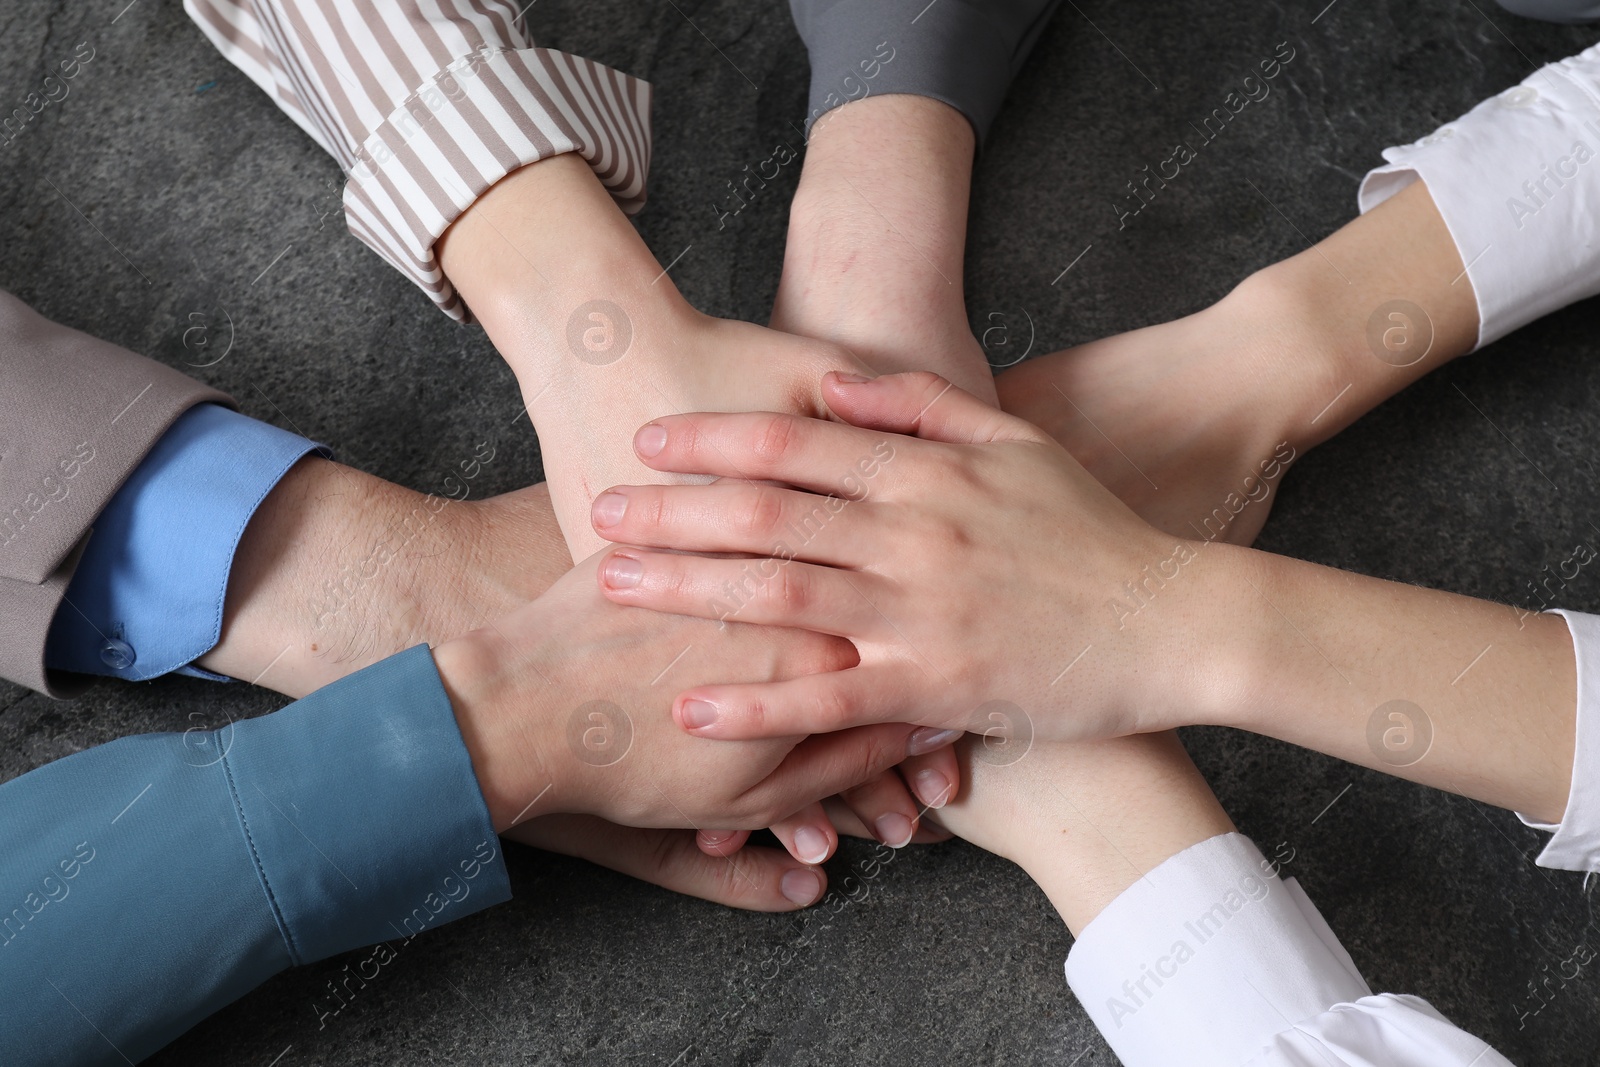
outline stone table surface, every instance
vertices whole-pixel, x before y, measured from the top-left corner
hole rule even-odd
[[[180,367],[196,361],[182,339],[195,323],[234,323],[230,354],[194,374],[234,394],[246,412],[333,444],[346,462],[424,490],[482,439],[498,443],[484,489],[503,492],[541,477],[539,454],[511,377],[480,330],[453,324],[342,227],[337,166],[211,47],[173,0],[8,0],[0,9],[0,99],[15,107],[81,41],[96,51],[70,88],[5,149],[0,195],[0,283],[50,317]],[[472,1064],[1111,1064],[1116,1062],[1061,978],[1070,939],[1044,898],[1016,868],[961,843],[905,851],[879,870],[868,847],[849,844],[829,868],[851,897],[797,917],[734,913],[570,860],[511,845],[512,902],[418,939],[322,1028],[315,1004],[344,958],[283,974],[194,1029],[152,1060],[163,1065]],[[977,172],[967,283],[973,325],[1008,324],[1009,349],[990,334],[992,358],[1009,361],[1026,338],[1035,354],[1186,314],[1216,299],[1252,270],[1299,251],[1354,216],[1356,184],[1385,146],[1408,142],[1595,38],[1593,31],[1532,24],[1479,0],[1349,0],[1247,4],[1081,1],[1064,5],[1016,82]],[[1419,994],[1520,1063],[1600,1065],[1600,975],[1583,972],[1536,1014],[1528,990],[1595,934],[1581,878],[1533,866],[1542,837],[1506,813],[1250,735],[1194,729],[1185,740],[1241,829],[1289,863],[1375,988]],[[1519,603],[1538,572],[1596,539],[1595,473],[1600,454],[1600,367],[1593,300],[1550,317],[1425,379],[1295,466],[1260,543],[1269,549],[1374,575]],[[587,55],[652,81],[658,90],[650,203],[637,225],[689,300],[709,313],[764,321],[775,291],[795,166],[719,228],[727,181],[789,144],[806,109],[807,62],[784,5],[776,0],[543,0],[530,15],[541,44]],[[0,683],[0,778],[125,734],[261,713],[285,702],[267,692],[172,678],[59,704]],[[1115,208],[1142,167],[1155,163],[1282,41],[1296,51],[1273,88],[1123,229]],[[1600,579],[1585,570],[1562,595],[1566,606],[1600,610]]]

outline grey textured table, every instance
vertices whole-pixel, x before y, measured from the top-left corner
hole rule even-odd
[[[6,0],[0,7],[0,100],[8,111],[83,40],[97,57],[4,153],[0,201],[0,283],[53,318],[180,366],[192,314],[235,322],[232,352],[199,375],[236,395],[247,412],[334,444],[346,461],[422,489],[485,436],[502,449],[484,476],[498,492],[539,477],[540,462],[511,378],[480,331],[455,326],[345,231],[337,209],[338,168],[207,44],[173,0]],[[872,878],[860,873],[870,850],[849,845],[831,867],[837,885],[857,866],[850,902],[792,918],[738,914],[517,846],[508,855],[516,900],[417,940],[320,1030],[315,1005],[344,959],[284,974],[182,1037],[154,1062],[302,1067],[315,1064],[1113,1064],[1061,977],[1069,939],[1042,896],[1016,869],[959,843],[906,852]],[[1079,2],[1065,5],[1015,87],[978,174],[968,273],[973,322],[1033,323],[1035,353],[1176,316],[1214,299],[1252,269],[1302,249],[1353,215],[1356,181],[1385,145],[1410,141],[1595,34],[1528,23],[1479,0],[1348,0],[1261,4]],[[1521,1063],[1600,1064],[1600,973],[1589,967],[1535,1014],[1528,991],[1595,934],[1581,878],[1532,865],[1541,837],[1504,813],[1257,738],[1191,730],[1191,750],[1241,827],[1270,851],[1284,842],[1298,875],[1375,987],[1419,994]],[[1592,302],[1552,317],[1416,385],[1294,468],[1261,543],[1274,550],[1385,577],[1508,600],[1595,530],[1594,480],[1600,453],[1600,372]],[[806,60],[780,1],[542,0],[532,14],[542,44],[592,56],[653,81],[658,90],[652,200],[638,225],[690,299],[708,312],[763,321],[775,289],[795,166],[720,230],[724,182],[798,136],[790,123],[805,113]],[[176,678],[138,687],[105,686],[63,705],[0,683],[0,777],[122,735],[269,711],[283,702],[267,693]],[[1267,100],[1251,106],[1159,199],[1119,233],[1114,205],[1132,179],[1285,39],[1298,51]],[[1598,578],[1585,570],[1564,596],[1569,607],[1600,609]]]

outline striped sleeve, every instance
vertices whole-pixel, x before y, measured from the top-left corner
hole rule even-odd
[[[649,84],[587,59],[531,45],[514,3],[497,0],[185,0],[185,9],[217,47],[340,164],[347,177],[343,200],[349,230],[422,288],[442,310],[461,321],[467,310],[439,266],[432,246],[451,223],[498,180],[525,165],[566,152],[578,152],[625,211],[632,214],[643,206],[651,146]]]

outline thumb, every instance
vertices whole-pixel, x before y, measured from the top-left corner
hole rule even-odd
[[[838,372],[829,373],[823,380],[823,395],[832,411],[843,421],[862,428],[917,436],[924,439],[958,444],[984,443],[1030,437],[1028,424],[1006,414],[957,387],[944,378],[931,372],[920,371],[888,375],[872,379]]]

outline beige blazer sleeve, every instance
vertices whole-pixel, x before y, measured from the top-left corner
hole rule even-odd
[[[234,406],[231,398],[162,364],[43,318],[11,294],[0,291],[0,676],[56,697],[75,695],[90,681],[77,675],[48,674],[44,665],[45,639],[98,515],[156,442],[183,412],[202,401]]]

